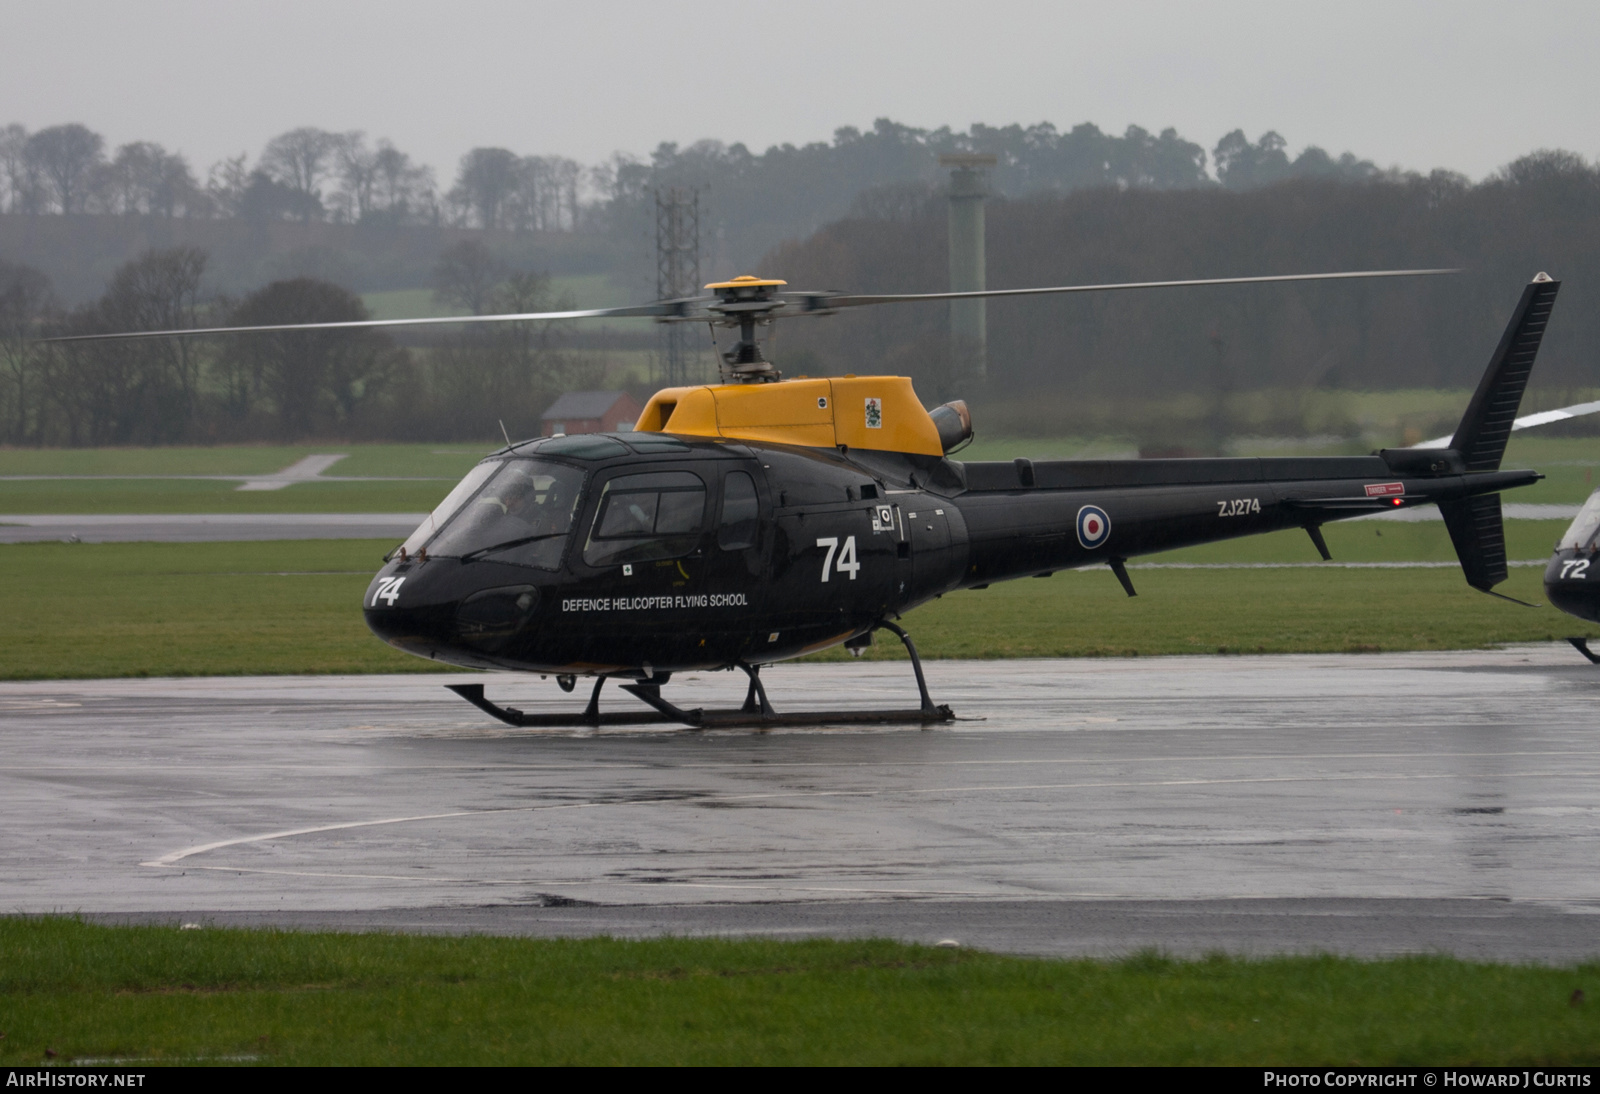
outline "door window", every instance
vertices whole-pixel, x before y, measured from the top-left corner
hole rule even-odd
[[[583,552],[583,560],[592,567],[682,557],[697,548],[704,519],[706,493],[703,481],[691,472],[677,471],[621,476],[610,480],[602,490],[591,534]]]
[[[723,550],[738,550],[754,546],[757,538],[759,503],[753,480],[745,471],[731,471],[724,477],[721,514],[716,541]]]

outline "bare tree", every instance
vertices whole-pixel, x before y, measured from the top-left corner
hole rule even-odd
[[[248,157],[244,152],[235,157],[228,158],[212,165],[208,174],[206,193],[215,212],[224,217],[233,217],[239,215],[241,202],[249,184],[251,173],[247,165]]]
[[[5,386],[0,392],[0,441],[11,444],[40,443],[46,360],[34,338],[43,319],[52,304],[49,278],[37,269],[0,262],[0,376]]]
[[[376,207],[397,223],[426,217],[435,200],[435,183],[432,168],[413,164],[409,156],[384,139],[379,144],[375,157],[374,203]]]
[[[68,427],[69,444],[171,443],[191,436],[196,420],[203,347],[189,339],[149,339],[130,343],[112,342],[68,343],[52,348],[52,396]],[[68,332],[81,333],[182,328],[196,326],[205,254],[191,248],[149,251],[118,269],[103,298],[74,312],[67,322]]]
[[[453,245],[442,252],[434,268],[434,299],[442,304],[464,308],[474,314],[485,314],[497,288],[506,277],[507,269],[483,242],[468,239]]]
[[[499,323],[489,336],[491,355],[504,361],[527,383],[542,389],[554,386],[558,382],[565,361],[555,349],[567,325],[548,322]],[[496,311],[505,314],[520,314],[572,307],[572,301],[564,296],[560,301],[552,298],[550,276],[526,271],[510,274],[493,294],[492,304]]]
[[[310,127],[302,127],[282,134],[268,141],[257,166],[275,181],[298,192],[312,201],[302,203],[303,219],[311,219],[311,202],[321,205],[320,183],[330,175],[336,166],[336,152],[342,139],[338,134]]]
[[[199,185],[185,157],[178,153],[164,154],[157,163],[149,181],[148,207],[150,213],[170,218],[177,216],[180,208],[185,216],[205,215],[209,207],[209,200]]]
[[[10,124],[0,130],[0,188],[0,210],[16,213],[37,213],[42,199],[42,192],[38,183],[37,172],[25,153],[29,134],[20,124]]]
[[[341,188],[333,198],[334,207],[342,219],[360,223],[373,212],[374,189],[378,176],[378,154],[367,145],[364,132],[352,131],[337,137],[334,150]]]
[[[450,195],[453,201],[475,219],[479,227],[492,230],[501,227],[507,204],[517,192],[522,163],[517,156],[504,148],[477,148],[468,152],[461,160],[457,182]]]
[[[104,211],[123,215],[148,214],[174,217],[180,209],[189,210],[199,196],[199,188],[185,160],[181,155],[167,153],[160,145],[148,142],[137,142],[121,146],[113,160],[98,171],[97,196]]]
[[[103,160],[104,139],[80,124],[68,124],[40,130],[28,138],[24,151],[26,157],[42,178],[49,193],[59,211],[65,214],[81,212],[89,195],[91,182],[96,168]]]
[[[589,170],[589,183],[608,203],[625,203],[642,197],[650,184],[650,167],[628,153],[616,152],[607,161]]]
[[[107,318],[122,330],[164,330],[189,328],[197,325],[202,277],[207,263],[207,254],[191,246],[162,250],[151,250],[119,269],[109,285],[103,304]],[[175,388],[182,404],[176,409],[186,423],[192,417],[201,374],[197,343],[191,338],[147,339],[142,344],[153,352],[152,367],[166,372],[164,386]]]

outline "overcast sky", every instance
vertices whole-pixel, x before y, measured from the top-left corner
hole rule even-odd
[[[1114,133],[1133,123],[1154,131],[1171,125],[1209,150],[1227,130],[1280,131],[1295,151],[1309,143],[1408,168],[1451,167],[1477,178],[1529,149],[1560,146],[1594,157],[1600,150],[1594,58],[1600,45],[1600,3],[1539,3],[1208,0],[1204,3],[889,2],[753,4],[453,2],[301,0],[0,0],[5,48],[0,70],[0,120],[33,128],[82,121],[115,144],[146,138],[187,154],[200,175],[218,158],[260,148],[277,132],[306,125],[387,137],[450,181],[461,153],[480,144],[596,162],[618,149],[644,155],[660,141],[739,140],[758,151],[774,143],[826,140],[839,125],[866,127],[882,115],[916,126],[1050,122],[1063,129],[1086,120]]]

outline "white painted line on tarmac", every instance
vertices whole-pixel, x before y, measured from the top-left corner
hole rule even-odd
[[[888,797],[1071,790],[1351,782],[1421,782],[1425,781],[1521,778],[1600,778],[1600,771],[1566,770],[1554,771],[1413,774],[1387,773],[1270,776],[1202,779],[1112,780],[1065,783],[982,785],[948,787],[776,792],[687,798],[677,795],[622,801],[579,802],[442,813],[337,823],[234,838],[181,849],[138,864],[143,867],[170,868],[188,857],[226,848],[325,832],[465,817],[615,807],[768,801],[803,799]],[[223,871],[243,872],[238,868],[217,867]]]
[[[497,812],[512,812],[526,810],[472,810],[339,823],[280,831],[219,841],[178,850],[140,864],[149,867],[168,867],[188,857],[228,847],[331,831],[478,815]]]
[[[276,491],[296,483],[313,481],[325,471],[343,459],[347,458],[347,454],[319,454],[307,456],[271,475],[251,479],[236,487],[237,491]]]

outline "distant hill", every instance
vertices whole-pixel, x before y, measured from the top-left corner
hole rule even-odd
[[[1121,190],[1106,188],[989,202],[986,267],[991,288],[1389,268],[1460,267],[1462,274],[1418,280],[1190,289],[1043,299],[996,300],[988,304],[988,396],[1024,398],[1041,390],[1128,398],[1216,389],[1470,387],[1487,361],[1523,285],[1541,269],[1565,283],[1539,363],[1540,384],[1585,391],[1600,382],[1600,309],[1600,169],[1569,153],[1545,151],[1525,156],[1481,184],[1442,174],[1350,182],[1301,179],[1255,189]],[[775,248],[762,265],[799,286],[882,293],[945,291],[949,282],[944,203],[932,200],[911,215],[840,220],[802,241]],[[783,331],[783,352],[792,372],[909,372],[925,397],[977,396],[978,385],[954,378],[946,354],[946,306],[925,304],[863,311]]]
[[[228,219],[171,218],[149,215],[42,215],[0,214],[0,261],[36,267],[50,276],[58,300],[71,306],[98,297],[115,269],[148,249],[188,245],[208,253],[207,284],[228,294],[243,294],[275,279],[306,275],[324,278],[361,293],[430,286],[432,268],[441,250],[468,237],[484,240],[512,267],[563,276],[640,271],[641,286],[648,283],[653,256],[651,239],[626,247],[627,238],[589,233],[515,233],[439,227],[398,227]]]

